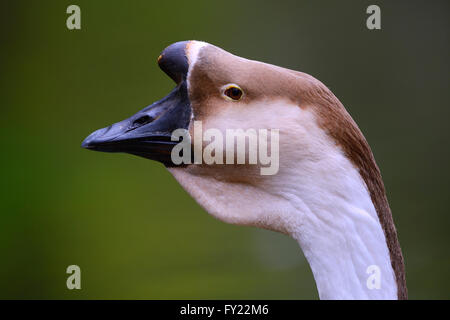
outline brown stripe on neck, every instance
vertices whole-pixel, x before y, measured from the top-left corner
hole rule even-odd
[[[312,105],[318,117],[319,124],[336,142],[343,150],[358,170],[366,185],[377,213],[379,219],[384,232],[391,259],[391,264],[395,274],[398,291],[398,298],[403,300],[408,298],[406,284],[404,262],[393,219],[387,199],[385,190],[380,171],[376,163],[372,152],[367,142],[359,128],[343,106],[330,90],[321,83],[314,82],[313,89],[308,96],[307,101],[303,101],[301,105]]]

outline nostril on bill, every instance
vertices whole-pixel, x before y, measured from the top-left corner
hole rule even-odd
[[[139,126],[141,126],[149,123],[153,121],[154,119],[154,118],[148,115],[144,115],[134,120],[133,125],[134,127]]]

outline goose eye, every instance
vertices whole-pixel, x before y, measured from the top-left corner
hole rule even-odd
[[[229,98],[236,101],[241,99],[243,95],[243,91],[242,90],[239,86],[235,85],[227,85],[224,91],[224,95]]]

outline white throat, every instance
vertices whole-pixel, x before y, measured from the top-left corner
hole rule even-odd
[[[321,200],[315,199],[302,200],[298,198],[294,200],[300,211],[299,223],[291,232],[291,236],[297,240],[305,255],[311,267],[321,299],[397,299],[397,287],[384,234],[369,195],[365,189],[361,179],[360,188],[366,192],[355,192],[349,196],[344,190],[349,186],[344,182],[341,189],[334,192],[324,193]],[[349,183],[353,184],[358,181],[350,179]]]
[[[282,232],[288,234],[297,240],[311,267],[321,299],[397,299],[397,286],[384,233],[365,184],[355,167],[330,138],[317,125],[313,114],[296,106],[285,110],[284,124],[287,129],[280,138],[280,169],[277,175],[266,178],[249,177],[249,181],[229,181],[215,168],[199,168],[195,166],[169,169],[177,180],[210,214],[223,221],[235,224],[255,226]],[[296,141],[296,147],[292,149],[292,141]]]

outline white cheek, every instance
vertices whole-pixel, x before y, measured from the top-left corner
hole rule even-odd
[[[272,130],[279,130],[279,148],[280,160],[284,166],[291,167],[290,161],[295,162],[305,158],[309,158],[314,159],[322,154],[329,152],[332,145],[325,132],[318,127],[314,114],[308,109],[303,109],[287,100],[281,99],[273,101],[264,100],[246,104],[242,102],[234,103],[231,102],[223,108],[203,120],[203,130],[214,129],[218,129],[225,137],[227,129],[239,129],[246,130],[253,129],[258,132],[259,129]]]
[[[273,197],[270,189],[272,184],[279,188],[277,181],[283,181],[285,174],[292,174],[291,170],[296,167],[300,157],[307,157],[316,144],[312,139],[320,138],[309,134],[314,131],[315,121],[313,114],[285,100],[276,101],[261,101],[250,104],[237,103],[228,108],[224,108],[212,116],[210,116],[202,122],[202,131],[213,129],[222,132],[225,138],[227,129],[240,129],[244,130],[253,129],[276,129],[280,130],[280,156],[282,173],[269,178],[261,177],[259,168],[247,167],[236,167],[227,165],[203,166],[192,165],[186,168],[168,169],[183,187],[212,215],[227,223],[266,226],[272,224],[273,229],[284,232],[286,228],[288,212],[291,205],[286,201],[280,201],[279,197]],[[256,180],[265,181],[262,185],[254,185]],[[237,184],[236,178],[242,182]],[[264,202],[259,201],[265,198]]]

